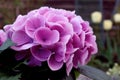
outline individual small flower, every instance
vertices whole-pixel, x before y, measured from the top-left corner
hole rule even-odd
[[[44,27],[42,27],[38,29],[37,30],[35,33],[35,38],[38,43],[42,45],[51,45],[57,43],[59,40],[59,32],[56,30],[49,30],[51,29]],[[49,35],[49,36],[48,37],[48,35]]]
[[[0,46],[7,40],[7,36],[5,32],[2,30],[0,30]]]
[[[34,38],[34,34],[37,28],[38,29],[40,27],[44,27],[45,25],[45,20],[43,16],[39,15],[36,15],[32,17],[27,20],[25,26],[25,30],[27,34],[28,35],[32,38]],[[38,18],[38,16],[39,16],[39,17]]]
[[[31,48],[31,52],[34,58],[35,57],[37,60],[42,61],[46,61],[51,54],[51,51],[47,49],[43,48],[42,48],[39,46],[35,46]]]
[[[33,40],[23,31],[19,31],[21,30],[17,31],[12,34],[12,38],[11,38],[14,43],[18,45],[23,45],[23,44],[31,42]]]
[[[24,15],[19,15],[15,21],[12,26],[12,29],[16,31],[19,30],[23,30],[26,22],[25,22],[27,18],[27,16],[26,15],[22,16]]]
[[[68,76],[74,66],[74,68],[77,68],[78,67],[78,63],[82,65],[85,65],[90,59],[92,55],[97,53],[96,37],[95,36],[93,33],[93,31],[89,24],[89,22],[83,20],[82,17],[75,14],[75,11],[70,11],[62,9],[58,9],[46,7],[41,7],[41,8],[33,10],[29,12],[25,15],[19,15],[13,24],[6,25],[4,28],[5,31],[8,37],[9,38],[16,44],[11,47],[14,50],[18,51],[18,54],[16,54],[16,59],[19,60],[23,59],[27,60],[29,66],[43,66],[41,65],[45,62],[47,62],[48,66],[52,71],[56,71],[61,69],[64,66],[62,65],[66,65],[66,72]],[[26,51],[30,51],[28,52],[26,54]]]
[[[80,34],[82,30],[82,25],[80,23],[84,22],[83,21],[81,17],[79,16],[75,16],[77,17],[72,18],[70,22],[72,23],[74,31],[78,34]]]
[[[12,47],[12,48],[18,51],[23,50],[24,50],[28,49],[34,45],[33,42],[33,41],[24,31],[20,30],[13,32],[11,39],[11,40],[17,45]]]
[[[54,70],[59,70],[61,67],[62,69],[62,67],[64,63],[65,56],[66,48],[65,44],[64,44],[60,42],[58,43],[56,43],[51,50],[52,51],[55,53],[51,54],[51,55],[48,59],[48,66],[51,68],[49,69],[56,71]]]

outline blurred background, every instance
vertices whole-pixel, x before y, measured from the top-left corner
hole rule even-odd
[[[90,24],[94,31],[95,36],[96,34],[98,47],[99,49],[98,54],[93,57],[89,64],[93,66],[103,70],[106,71],[107,74],[112,75],[119,75],[120,77],[120,65],[119,67],[120,61],[120,0],[0,0],[0,28],[4,28],[2,27],[7,24],[13,23],[13,22],[17,16],[17,15],[22,14],[24,15],[25,14],[31,10],[34,9],[39,8],[42,6],[48,6],[56,8],[62,8],[67,10],[71,10],[71,11],[75,10],[78,15],[82,16],[83,19],[90,22]]]

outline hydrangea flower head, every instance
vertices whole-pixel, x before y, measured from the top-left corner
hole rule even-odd
[[[76,15],[74,11],[70,11],[62,9],[57,9],[46,7],[41,7],[41,8],[28,12],[28,14],[24,15],[19,15],[13,24],[7,25],[4,27],[5,31],[10,39],[15,43],[15,45],[11,47],[13,49],[19,52],[16,54],[16,58],[17,60],[24,59],[22,58],[28,59],[28,65],[33,66],[42,66],[42,63],[47,62],[47,63],[49,67],[52,71],[56,71],[62,68],[65,63],[66,67],[66,71],[68,76],[73,67],[76,68],[78,67],[78,63],[82,65],[85,65],[90,59],[91,55],[97,53],[96,37],[93,33],[92,29],[89,24],[89,22],[85,21],[81,18],[81,16]]]

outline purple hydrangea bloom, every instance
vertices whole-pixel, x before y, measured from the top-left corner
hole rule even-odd
[[[93,54],[97,53],[96,37],[93,33],[93,31],[89,24],[89,22],[85,21],[79,16],[75,14],[75,11],[69,11],[62,9],[57,9],[46,7],[41,7],[41,8],[30,11],[28,14],[24,15],[19,15],[13,24],[7,25],[4,28],[5,31],[7,35],[15,44],[15,45],[11,47],[13,49],[19,52],[20,53],[16,54],[16,59],[19,60],[24,59],[22,58],[28,59],[28,63],[27,64],[31,66],[42,66],[43,61],[44,62],[47,62],[49,67],[53,72],[62,68],[64,63],[66,66],[66,72],[68,76],[74,66],[74,68],[77,68],[78,67],[78,63],[82,65],[85,65],[90,59]],[[3,40],[1,36],[3,35],[0,36],[1,40],[2,42]],[[30,51],[28,52],[26,54],[26,51]],[[0,33],[1,34],[2,30]],[[22,50],[22,54],[21,52]]]

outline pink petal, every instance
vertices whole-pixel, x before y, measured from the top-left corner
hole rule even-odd
[[[4,26],[4,29],[6,33],[8,38],[11,38],[14,31],[11,27],[13,26],[11,25],[8,25]]]
[[[36,59],[40,61],[44,61],[48,60],[48,57],[52,54],[50,53],[52,52],[47,49],[41,48],[40,46],[35,46],[31,48],[31,52],[32,54]]]
[[[60,43],[61,42],[65,44],[67,44],[71,37],[71,35],[68,35],[61,37]]]
[[[27,18],[31,18],[30,17],[35,15],[36,13],[37,15],[38,9],[33,9],[35,10],[31,10],[27,15]]]
[[[59,21],[68,22],[68,19],[65,17],[61,15],[57,15],[53,13],[49,13],[48,18],[47,16],[47,21],[50,22],[58,22]]]
[[[80,39],[78,35],[76,34],[74,34],[72,40],[73,38],[73,46],[76,48],[83,47],[83,44]]]
[[[97,45],[95,42],[93,43],[89,44],[91,43],[86,43],[87,48],[88,46],[88,51],[92,54],[96,54],[98,50]]]
[[[57,30],[62,36],[64,29],[62,26],[62,25],[54,23],[49,23],[49,28],[50,26],[51,30]]]
[[[83,48],[85,44],[85,32],[83,30],[79,36],[81,43],[81,48]]]
[[[55,45],[53,49],[55,50],[53,50],[55,53],[55,57],[56,61],[60,62],[64,60],[66,51],[66,45],[63,43],[60,42],[56,44]]]
[[[39,15],[40,16],[35,16],[30,18],[26,21],[25,30],[28,35],[32,38],[34,38],[34,33],[39,27],[43,27],[45,24],[45,20],[43,16]]]
[[[66,70],[68,77],[69,75],[69,74],[73,67],[73,60],[74,54],[72,54],[69,59],[66,63]]]
[[[92,28],[90,26],[88,21],[85,21],[81,23],[82,27],[82,30],[86,32],[87,33],[92,33],[93,34]]]
[[[49,11],[50,11],[49,7],[42,7],[38,10],[41,15],[43,15]]]
[[[96,54],[98,50],[97,47],[97,45],[95,41],[96,41],[96,37],[95,36],[90,34],[86,34],[86,42],[85,42],[87,47],[88,47],[89,52],[92,54]]]
[[[78,63],[80,58],[80,50],[77,50],[74,54],[73,63],[73,65],[76,69],[78,67]]]
[[[13,33],[12,36],[12,41],[17,45],[21,45],[26,44],[32,42],[32,39],[28,36],[27,35],[24,31],[17,31]]]
[[[72,17],[71,22],[73,26],[74,31],[78,34],[80,34],[82,30],[82,27],[80,23],[80,17],[78,16],[73,18]]]
[[[9,30],[12,26],[12,24],[8,24],[10,25],[5,25],[3,28],[5,32]]]
[[[33,43],[27,43],[29,44],[25,44],[20,46],[12,46],[11,48],[17,51],[25,50],[31,48],[33,46],[38,45]]]
[[[7,35],[1,28],[0,30],[0,45],[4,43],[7,39]]]
[[[85,41],[89,43],[95,42],[96,38],[93,34],[86,34],[85,37]]]
[[[75,14],[75,11],[70,12],[72,11],[66,11],[65,13],[64,11],[64,16],[68,18],[70,21],[73,17],[77,16]]]
[[[66,54],[71,54],[78,50],[80,48],[74,48],[72,42],[68,42],[67,47]]]
[[[51,45],[57,43],[59,40],[59,32],[55,30],[49,30],[51,29],[44,27],[42,27],[38,29],[35,34],[35,37],[39,44],[44,45]]]
[[[76,69],[78,67],[78,63],[81,63],[79,64],[84,65],[88,62],[89,58],[89,54],[87,48],[86,47],[82,50],[78,49],[80,50],[78,50],[74,53],[73,64]]]
[[[89,53],[88,55],[88,50],[84,50],[86,51],[82,51],[80,54],[80,58],[79,61],[80,59],[80,64],[83,65],[84,65],[88,62],[85,60],[87,60]]]
[[[70,54],[65,54],[65,58],[64,61],[65,63],[69,60],[70,56]]]
[[[61,62],[57,62],[55,59],[54,54],[50,56],[47,62],[48,62],[48,65],[51,70],[55,71],[61,69],[63,65],[63,64],[62,60]]]
[[[16,20],[13,24],[13,27],[12,27],[15,31],[19,30],[23,30],[24,28],[27,17],[28,16],[25,16],[19,15]]]
[[[61,21],[57,23],[61,24],[64,29],[62,36],[63,35],[69,35],[73,36],[74,32],[73,33],[73,28],[72,24],[71,24],[67,22]]]
[[[73,51],[73,47],[72,42],[68,42],[67,47],[67,51],[65,52],[70,53]]]

